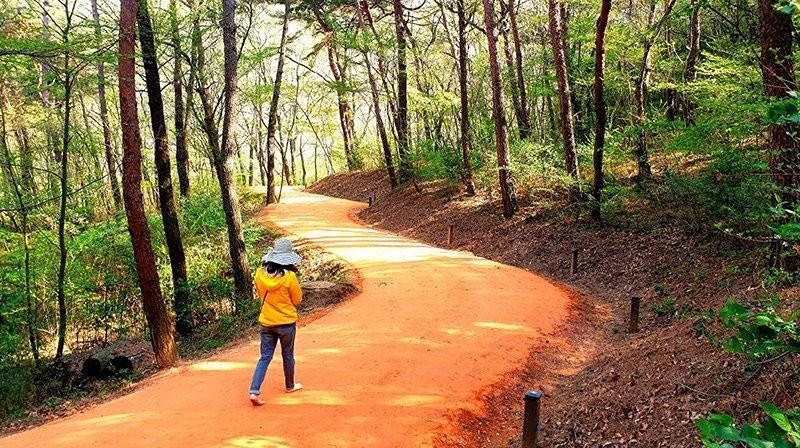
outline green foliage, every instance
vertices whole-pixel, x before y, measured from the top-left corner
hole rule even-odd
[[[800,411],[795,409],[783,410],[771,403],[762,403],[762,409],[767,416],[763,424],[746,424],[740,429],[735,426],[734,419],[728,414],[710,414],[706,419],[699,419],[695,422],[701,433],[701,439],[705,447],[714,448],[732,448],[737,447],[760,448],[795,448],[800,447]]]
[[[453,181],[458,180],[463,172],[463,159],[460,152],[457,148],[449,147],[439,148],[437,144],[434,140],[427,139],[418,143],[415,148],[411,151],[409,158],[414,169],[414,173],[415,177],[425,180],[440,179],[447,179]]]
[[[735,330],[735,334],[723,342],[723,347],[728,351],[745,355],[752,360],[758,360],[786,352],[793,353],[800,353],[800,331],[797,320],[800,316],[800,312],[795,312],[787,319],[782,318],[776,309],[778,304],[778,298],[774,297],[761,309],[752,309],[732,300],[728,301],[725,306],[719,313],[719,318],[727,328]]]
[[[687,214],[684,218],[695,226],[700,225],[707,229],[715,226],[731,233],[747,233],[749,237],[769,234],[769,224],[772,218],[770,208],[773,186],[768,175],[769,169],[758,153],[729,149],[712,155],[707,165],[696,174],[675,172],[671,170],[665,171],[664,182],[666,198]]]
[[[676,312],[676,299],[673,297],[664,297],[661,301],[650,306],[650,310],[657,316],[661,317],[670,315],[674,315]]]

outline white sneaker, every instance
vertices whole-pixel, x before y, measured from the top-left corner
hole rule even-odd
[[[297,383],[297,381],[292,388],[286,388],[285,391],[286,393],[290,393],[298,391],[302,389],[303,387],[301,383]]]

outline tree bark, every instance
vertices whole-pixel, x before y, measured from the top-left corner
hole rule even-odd
[[[234,129],[237,113],[237,94],[238,72],[237,68],[238,56],[235,17],[236,0],[223,0],[223,11],[222,18],[225,84],[224,91],[222,142],[221,150],[215,158],[215,162],[222,195],[223,209],[225,210],[234,280],[237,298],[243,302],[253,299],[252,279],[245,248],[238,194],[233,172],[234,168],[235,146]]]
[[[174,365],[178,359],[172,324],[161,293],[154,252],[152,248],[149,230],[142,200],[141,183],[141,139],[139,131],[135,84],[135,32],[137,8],[135,0],[120,0],[119,73],[120,114],[123,139],[123,195],[126,214],[142,296],[143,306],[150,331],[155,357],[159,367],[164,368]]]
[[[277,202],[275,192],[274,169],[274,165],[276,142],[275,137],[281,86],[284,68],[285,55],[292,0],[285,0],[284,17],[280,42],[276,72],[274,82],[274,86],[270,103],[269,117],[267,127],[267,176],[268,182],[266,203],[271,204]]]
[[[792,17],[775,9],[779,2],[774,0],[759,0],[759,13],[760,25],[759,30],[761,50],[760,59],[765,95],[769,101],[778,101],[790,98],[791,93],[797,90],[797,82],[792,58],[793,48],[793,28]],[[789,124],[780,124],[772,122],[767,127],[767,149],[769,156],[771,176],[774,183],[778,188],[778,195],[787,208],[795,210],[800,197],[800,147],[796,135],[800,130],[800,126]]]
[[[177,333],[184,337],[190,334],[193,328],[191,304],[187,282],[186,260],[174,197],[167,132],[155,44],[147,0],[137,0],[138,10],[137,17],[142,56],[145,74],[152,130],[155,141],[154,155],[157,174],[159,203],[170,261],[174,291],[174,307]],[[176,110],[176,117],[181,116],[182,107]],[[175,89],[177,94],[182,89]]]
[[[399,182],[403,183],[412,179],[412,170],[409,158],[408,114],[407,69],[407,64],[406,53],[407,45],[405,37],[405,25],[403,15],[403,6],[400,0],[393,0],[393,11],[395,22],[396,47],[397,57],[397,108],[396,113],[395,126],[397,133],[397,147],[399,158]]]
[[[475,188],[471,161],[470,150],[469,130],[470,126],[468,102],[467,71],[468,58],[467,53],[465,0],[456,0],[458,20],[458,74],[459,80],[460,114],[459,122],[460,128],[460,145],[464,168],[463,179],[466,194],[471,196],[475,194]]]
[[[188,116],[185,112],[185,107],[183,97],[183,56],[181,47],[176,0],[170,0],[169,9],[174,63],[173,72],[174,110],[174,124],[176,137],[176,165],[179,182],[180,195],[184,197],[188,196],[190,188],[189,173],[189,155],[188,151],[189,137],[186,124]],[[182,334],[180,327],[180,322],[178,332]]]
[[[567,171],[575,183],[575,190],[580,193],[579,172],[574,127],[571,93],[566,56],[565,41],[563,30],[562,17],[559,6],[559,0],[548,0],[549,18],[549,28],[552,48],[554,55],[554,62],[559,94],[561,130],[564,147],[564,158]]]
[[[484,8],[484,21],[487,39],[492,91],[492,115],[494,123],[499,180],[503,207],[503,215],[507,218],[511,217],[518,209],[513,180],[510,165],[509,147],[507,135],[507,126],[502,96],[502,82],[497,51],[497,43],[495,19],[493,0],[482,0]]]
[[[594,201],[591,211],[592,220],[599,221],[601,217],[602,191],[604,186],[603,158],[607,112],[604,95],[604,74],[606,53],[605,48],[606,31],[611,7],[611,0],[602,0],[600,13],[596,25],[595,48],[594,81],[594,95],[596,119],[595,130],[595,137],[593,149],[593,163],[594,173],[592,193]]]

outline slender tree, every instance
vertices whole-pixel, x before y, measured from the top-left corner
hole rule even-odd
[[[253,294],[252,279],[244,243],[241,214],[235,179],[233,174],[236,149],[234,131],[234,126],[237,114],[238,53],[235,18],[236,0],[223,0],[222,19],[225,81],[224,86],[222,143],[220,150],[215,156],[215,163],[222,196],[223,208],[226,214],[231,260],[237,298],[243,301],[250,300]]]
[[[403,183],[411,180],[412,175],[409,157],[408,114],[407,61],[406,57],[407,45],[405,35],[405,22],[403,17],[404,11],[403,6],[400,0],[393,0],[393,10],[395,25],[396,46],[397,58],[397,106],[395,122],[395,126],[397,134],[397,147],[399,158],[399,182]]]
[[[507,134],[507,126],[502,96],[502,82],[497,51],[497,39],[494,7],[493,0],[482,0],[484,8],[484,21],[486,34],[488,42],[488,49],[492,94],[492,116],[494,123],[499,180],[503,207],[503,215],[508,218],[512,216],[519,209],[516,197],[510,163],[509,146]]]
[[[644,41],[644,51],[635,87],[636,116],[635,123],[638,128],[634,152],[638,166],[637,181],[642,182],[650,179],[652,174],[649,158],[649,150],[647,144],[647,134],[643,128],[647,120],[646,112],[647,98],[650,75],[652,68],[652,53],[653,47],[665,25],[675,4],[676,0],[668,0],[665,4],[665,8],[662,16],[653,29],[648,29]],[[654,1],[651,5],[650,18],[653,15]]]
[[[72,96],[77,74],[74,67],[70,64],[71,56],[69,50],[70,36],[74,9],[70,7],[69,1],[63,2],[66,23],[61,29],[61,42],[64,48],[62,69],[61,74],[63,78],[63,125],[61,139],[62,146],[56,158],[60,163],[60,200],[58,230],[59,266],[57,281],[58,325],[58,332],[56,354],[57,359],[62,357],[66,338],[67,314],[65,285],[66,281],[67,251],[66,232],[65,228],[67,216],[67,205],[69,194],[68,162],[71,139],[71,128]]]
[[[466,192],[470,196],[475,194],[475,190],[470,153],[469,129],[470,125],[468,103],[467,71],[468,58],[467,53],[466,26],[467,22],[465,8],[465,0],[456,0],[458,23],[458,69],[459,85],[460,107],[459,121],[460,133],[460,145],[464,167],[463,180]]]
[[[697,70],[697,65],[699,60],[700,52],[701,27],[700,20],[700,4],[699,0],[692,0],[692,10],[690,18],[689,50],[684,73],[684,80],[687,85],[692,83],[696,80]],[[685,93],[682,96],[683,116],[685,123],[694,124],[694,104]]]
[[[98,99],[100,110],[100,116],[102,128],[105,153],[107,167],[115,208],[120,211],[123,207],[119,183],[117,176],[117,155],[112,141],[108,113],[108,109],[106,96],[105,65],[101,59],[97,64],[98,78]],[[94,25],[95,38],[99,49],[101,45],[101,28],[97,0],[91,0],[91,6]]]
[[[576,191],[580,192],[579,175],[573,116],[573,108],[566,55],[566,46],[559,0],[548,0],[548,9],[550,38],[554,56],[554,62],[559,95],[561,132],[564,148],[564,158],[567,171],[574,181]]]
[[[276,128],[280,95],[284,68],[285,56],[288,34],[289,23],[291,15],[292,0],[285,0],[284,15],[280,43],[278,53],[278,58],[274,83],[270,105],[269,117],[267,127],[267,177],[268,181],[267,190],[267,204],[271,204],[277,202],[275,192],[274,171],[276,143]]]
[[[327,52],[329,66],[334,79],[334,89],[337,95],[339,116],[348,170],[359,170],[362,166],[362,162],[355,150],[354,139],[354,124],[351,105],[348,100],[345,85],[347,80],[345,71],[340,63],[336,48],[336,32],[327,21],[322,11],[322,7],[319,0],[313,0],[311,7],[312,12],[317,22],[325,35],[323,42]]]
[[[380,140],[383,153],[385,166],[390,180],[390,186],[395,189],[398,185],[397,175],[395,169],[391,150],[381,108],[380,99],[376,78],[371,64],[369,51],[362,49],[362,55],[367,73],[373,105],[373,109],[375,116],[377,132]],[[357,0],[357,13],[359,30],[363,29],[365,25],[364,16],[369,14],[369,3],[365,0]]]
[[[2,171],[5,175],[7,183],[12,186],[20,217],[19,230],[22,234],[24,257],[23,267],[24,273],[24,292],[26,312],[25,326],[27,331],[32,356],[35,363],[39,363],[40,357],[38,329],[38,319],[37,306],[31,290],[31,281],[30,232],[29,215],[31,211],[24,190],[24,182],[16,175],[13,163],[13,158],[8,147],[7,138],[5,103],[4,96],[0,90],[0,149],[4,158]]]
[[[142,177],[141,166],[141,141],[137,110],[135,78],[135,32],[137,12],[136,0],[120,0],[119,73],[120,114],[123,139],[123,196],[139,281],[142,294],[143,307],[150,330],[151,340],[158,365],[163,368],[174,365],[178,359],[172,324],[161,293],[157,269],[142,199],[141,184]]]
[[[143,63],[145,74],[151,123],[155,142],[154,152],[158,183],[158,195],[161,214],[170,261],[174,291],[174,309],[176,316],[176,327],[179,334],[186,337],[191,331],[193,326],[189,293],[187,282],[186,260],[175,202],[165,116],[153,30],[147,0],[137,0],[138,8],[137,18]],[[176,115],[181,115],[182,108],[176,110]]]
[[[176,0],[169,0],[169,7],[171,34],[171,43],[173,51],[173,80],[174,104],[174,118],[176,158],[176,165],[181,196],[188,196],[190,188],[189,173],[189,154],[188,150],[189,142],[189,135],[187,127],[188,116],[185,112],[185,106],[183,96],[183,60],[184,56],[182,51]],[[190,78],[189,87],[193,82]],[[181,326],[179,321],[179,333]]]
[[[601,220],[602,191],[604,186],[603,157],[607,116],[604,83],[606,50],[605,45],[606,32],[611,6],[611,0],[602,0],[600,13],[596,24],[594,78],[594,95],[596,119],[595,128],[595,137],[593,149],[593,163],[594,173],[592,193],[594,200],[591,213],[594,220]]]

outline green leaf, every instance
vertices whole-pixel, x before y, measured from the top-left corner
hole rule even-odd
[[[748,309],[742,305],[732,300],[729,300],[723,308],[719,313],[719,316],[727,326],[731,319],[740,319],[745,317],[749,315],[750,313]]]
[[[783,431],[787,432],[791,432],[793,429],[791,424],[785,414],[776,406],[774,404],[765,402],[766,403],[762,403],[762,408],[765,412]]]

